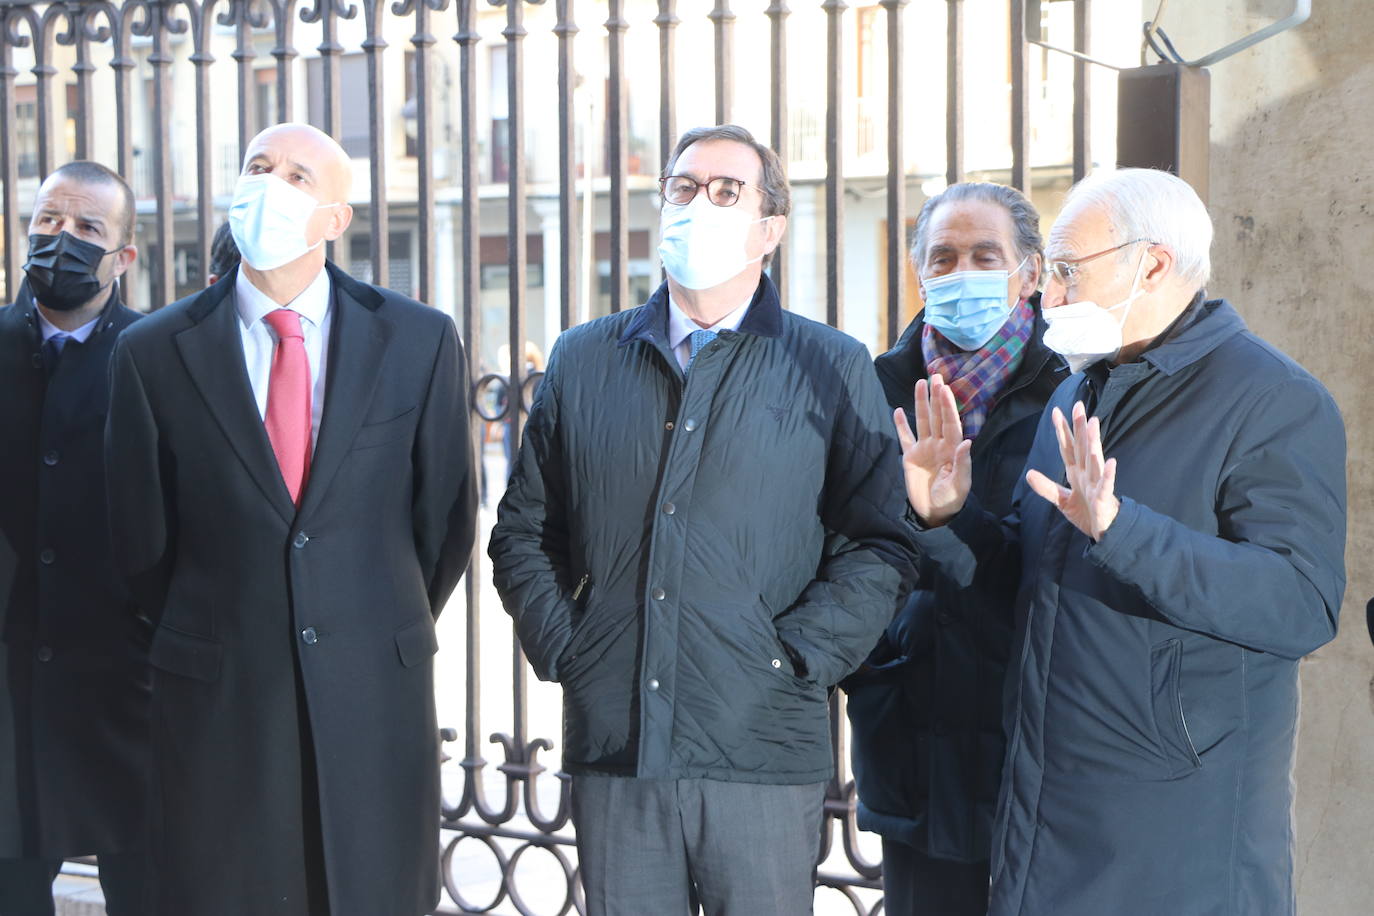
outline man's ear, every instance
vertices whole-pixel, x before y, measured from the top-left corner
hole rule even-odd
[[[349,204],[343,203],[331,210],[331,216],[323,236],[326,241],[336,241],[351,224],[353,209]]]
[[[766,256],[770,254],[778,247],[786,229],[787,219],[785,215],[778,214],[768,218],[764,226],[765,233],[764,237],[763,254]]]
[[[1028,299],[1038,290],[1043,262],[1042,255],[1037,252],[1029,256],[1026,265],[1018,275],[1021,281],[1019,292],[1019,298],[1023,300]]]
[[[1149,293],[1153,293],[1161,287],[1175,275],[1176,260],[1174,252],[1166,246],[1151,243],[1145,256],[1145,266],[1141,281],[1141,289]]]
[[[138,250],[135,245],[129,244],[116,251],[112,256],[114,259],[114,269],[113,276],[116,277],[122,276],[134,262],[137,258]]]

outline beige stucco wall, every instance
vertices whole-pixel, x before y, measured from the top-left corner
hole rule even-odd
[[[1349,581],[1338,640],[1304,661],[1302,718],[1297,770],[1297,855],[1300,910],[1309,916],[1352,916],[1374,912],[1374,653],[1365,626],[1365,603],[1374,593],[1374,285],[1374,5],[1369,0],[1314,0],[1312,18],[1304,25],[1212,67],[1212,146],[1210,206],[1216,230],[1212,292],[1231,298],[1254,329],[1300,361],[1329,387],[1345,416],[1349,443],[1349,540],[1346,558]],[[1163,24],[1183,55],[1195,58],[1293,10],[1293,0],[1215,0],[1208,3],[1169,3]],[[1157,0],[1143,0],[1143,18],[1154,14]]]

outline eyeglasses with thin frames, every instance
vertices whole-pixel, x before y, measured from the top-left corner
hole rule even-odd
[[[1138,238],[1090,255],[1079,258],[1054,260],[1047,263],[1046,268],[1047,274],[1052,277],[1065,287],[1073,286],[1076,282],[1083,265],[1129,246],[1143,242],[1155,244],[1152,240],[1145,238]]]

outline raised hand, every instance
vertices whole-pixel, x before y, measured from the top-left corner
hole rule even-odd
[[[942,525],[962,508],[971,486],[970,440],[963,439],[962,428],[954,395],[938,373],[928,381],[920,380],[915,384],[914,410],[917,431],[914,436],[902,409],[894,411],[894,421],[902,449],[904,475],[908,501],[925,526],[936,527]]]
[[[1036,493],[1056,506],[1073,525],[1097,542],[1117,516],[1121,504],[1114,493],[1116,459],[1104,460],[1098,418],[1087,419],[1083,402],[1076,402],[1073,408],[1072,428],[1057,406],[1053,411],[1052,418],[1066,473],[1067,487],[1059,485],[1037,470],[1027,472],[1027,482]]]

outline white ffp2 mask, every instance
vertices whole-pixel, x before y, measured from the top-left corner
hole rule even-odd
[[[1125,299],[1113,306],[1104,308],[1089,300],[1083,300],[1043,309],[1042,314],[1048,326],[1043,338],[1045,346],[1063,356],[1068,363],[1071,372],[1077,372],[1101,359],[1116,356],[1123,346],[1123,327],[1131,305],[1145,290],[1138,288],[1143,274],[1146,251],[1141,257],[1130,293]],[[1119,321],[1110,313],[1123,308],[1128,309]]]

